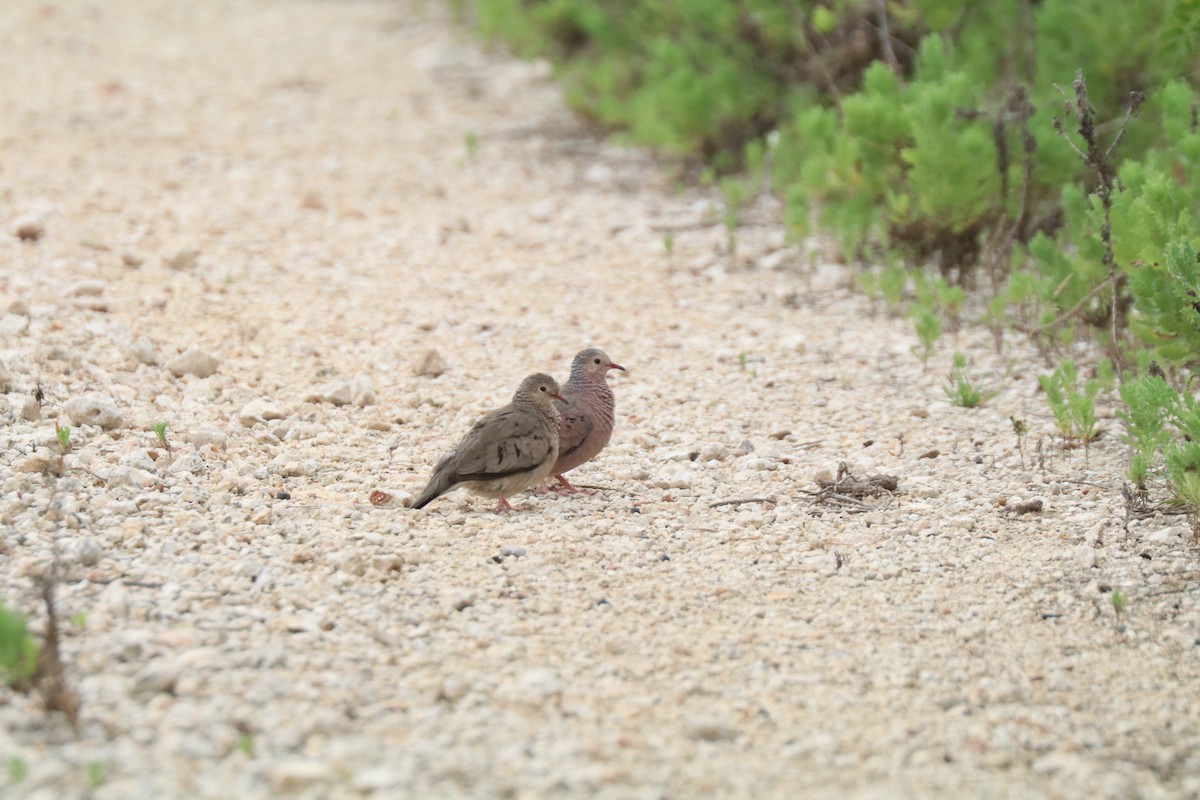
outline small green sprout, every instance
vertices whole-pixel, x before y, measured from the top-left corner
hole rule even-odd
[[[60,426],[56,421],[55,430],[57,439],[63,452],[69,452],[71,445],[71,428],[68,426]]]
[[[978,408],[996,392],[985,391],[972,384],[965,371],[966,361],[965,355],[960,352],[955,352],[952,361],[952,368],[949,382],[943,383],[943,388],[948,399],[953,405],[966,408]]]
[[[10,756],[7,762],[8,777],[11,784],[17,784],[22,782],[28,774],[28,766],[22,758],[15,756]]]
[[[166,437],[166,432],[167,428],[166,423],[161,421],[156,423],[152,426],[152,429],[156,435],[162,447],[169,453],[171,452],[172,448]]]
[[[98,760],[93,760],[88,762],[86,766],[88,783],[91,788],[95,789],[102,785],[104,781],[104,768],[102,763]]]
[[[1124,609],[1127,603],[1127,596],[1118,589],[1112,589],[1111,600],[1115,613],[1119,616]]]

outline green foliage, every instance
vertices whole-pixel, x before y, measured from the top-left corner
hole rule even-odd
[[[984,314],[999,347],[1009,324],[1035,333],[1046,352],[1101,329],[1118,367],[1153,359],[1166,368],[1176,388],[1195,379],[1200,366],[1200,146],[1195,76],[1196,42],[1200,36],[1200,0],[1149,0],[1119,5],[1106,0],[993,0],[896,0],[883,4],[896,54],[884,58],[873,0],[675,0],[459,0],[484,34],[504,41],[519,54],[550,59],[572,105],[596,122],[671,154],[702,159],[701,174],[722,193],[729,253],[736,254],[740,208],[760,185],[780,195],[792,234],[804,235],[813,223],[840,242],[847,259],[866,257],[887,267],[863,273],[859,283],[897,314],[908,308],[927,360],[946,325],[957,328],[965,301],[963,286],[910,269],[936,261],[946,274],[967,275],[976,263],[987,264],[993,290]],[[1167,382],[1128,378],[1121,389],[1135,481],[1162,467],[1179,497],[1200,499],[1192,474],[1200,428],[1188,398]],[[1068,360],[1040,380],[1064,437],[1087,445],[1096,435],[1094,402],[1103,378],[1084,381]],[[1084,164],[1050,122],[1057,115],[1074,148],[1088,149],[1056,86],[1072,98],[1076,69],[1086,78],[1100,152],[1108,150],[1108,165]],[[1132,90],[1149,92],[1138,117],[1121,126]],[[1099,175],[1117,177],[1109,209],[1094,192]],[[466,134],[467,153],[476,154],[479,138]]]
[[[982,405],[996,393],[983,390],[976,385],[972,383],[966,374],[966,356],[960,352],[955,352],[953,357],[950,378],[948,382],[943,383],[943,389],[951,405],[967,408],[975,408]]]
[[[1081,380],[1074,362],[1068,359],[1061,362],[1052,374],[1038,376],[1038,381],[1046,396],[1063,439],[1077,441],[1086,446],[1095,439],[1098,432],[1094,407],[1095,398],[1100,392],[1111,388],[1114,379],[1110,363],[1102,361],[1096,378]]]
[[[160,443],[165,447],[167,443],[166,440],[166,433],[167,427],[164,422],[157,422],[152,427],[153,432],[155,433]]]
[[[1127,604],[1127,596],[1118,589],[1113,589],[1110,598],[1115,613],[1118,617],[1123,611]]]
[[[911,312],[913,318],[915,330],[920,341],[920,346],[916,353],[925,365],[933,353],[937,342],[942,332],[941,320],[932,308],[922,305],[915,305]]]
[[[959,323],[961,310],[966,298],[965,289],[960,285],[950,285],[943,276],[937,275],[931,278],[921,271],[913,271],[917,303],[937,308],[950,323],[952,329],[956,329]]]
[[[1120,415],[1125,423],[1128,441],[1135,451],[1130,475],[1136,480],[1144,480],[1150,466],[1161,458],[1169,484],[1178,501],[1185,505],[1195,521],[1200,509],[1200,402],[1190,392],[1177,390],[1159,376],[1149,375],[1126,381],[1119,391],[1126,407]]]
[[[1131,273],[1130,286],[1140,314],[1132,321],[1132,327],[1154,350],[1158,358],[1165,362],[1180,365],[1196,362],[1200,357],[1200,268],[1195,247],[1185,238],[1178,238],[1168,244],[1164,262],[1136,267]]]
[[[1145,480],[1149,465],[1157,459],[1161,451],[1172,439],[1171,432],[1166,429],[1167,416],[1178,401],[1178,393],[1160,377],[1147,376],[1124,382],[1118,391],[1125,406],[1118,414],[1125,424],[1127,435],[1126,441],[1133,447],[1135,455],[1130,477],[1139,483]]]
[[[7,684],[21,683],[31,677],[36,669],[38,648],[32,636],[27,632],[25,620],[20,616],[9,611],[0,602],[0,680]]]
[[[68,426],[60,426],[56,421],[55,428],[56,437],[64,454],[69,451],[71,446],[71,428]]]
[[[974,237],[993,208],[1000,183],[992,134],[986,126],[960,117],[958,109],[972,108],[986,88],[948,67],[942,40],[935,36],[923,40],[913,79],[906,85],[882,63],[876,62],[865,71],[861,91],[842,100],[841,110],[805,108],[781,129],[781,152],[803,152],[803,159],[778,159],[775,175],[778,183],[792,187],[787,197],[789,203],[800,202],[805,210],[810,198],[820,198],[818,221],[824,229],[838,236],[845,250],[854,251],[872,239],[900,247],[910,243],[920,251],[939,238]],[[806,215],[794,213],[789,216],[803,228]]]
[[[14,785],[22,782],[28,776],[28,765],[24,760],[16,756],[10,756],[7,761],[7,768],[9,783]]]
[[[99,788],[103,784],[105,776],[102,762],[96,760],[92,760],[87,763],[86,767],[88,784],[91,789]]]
[[[878,281],[879,291],[889,308],[894,311],[899,311],[904,299],[904,293],[907,281],[907,271],[897,266],[891,266],[886,268],[880,273]]]

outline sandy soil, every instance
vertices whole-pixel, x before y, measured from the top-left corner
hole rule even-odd
[[[1194,546],[1178,517],[1127,521],[1119,486],[1127,457],[1111,407],[1090,455],[1062,448],[1035,383],[1045,364],[1019,340],[997,355],[985,330],[947,334],[925,372],[909,325],[847,289],[849,271],[786,242],[765,200],[751,208],[731,259],[712,194],[678,186],[671,165],[594,139],[570,117],[544,67],[486,53],[432,2],[73,0],[0,5],[0,351],[7,373],[0,410],[0,598],[44,625],[34,580],[58,558],[64,657],[83,704],[79,735],[29,697],[0,689],[0,795],[31,798],[482,797],[1200,797],[1200,628]],[[437,458],[482,411],[505,402],[523,375],[542,369],[564,378],[572,353],[594,343],[630,369],[613,377],[619,427],[607,452],[571,475],[597,494],[523,498],[524,513],[493,516],[488,501],[455,492],[417,513],[404,508]],[[816,478],[845,462],[857,475],[895,474],[899,490],[857,506],[812,502]],[[951,407],[940,387],[955,348],[971,353],[971,373],[998,393],[982,410]],[[73,427],[59,476],[54,422]],[[432,349],[448,367],[439,377],[417,373]],[[1014,414],[1031,427],[1022,453],[1009,421]],[[1013,515],[1006,508],[1036,498],[1042,512]],[[1114,587],[1130,598],[1119,620],[1109,600]],[[169,452],[151,430],[165,422]]]

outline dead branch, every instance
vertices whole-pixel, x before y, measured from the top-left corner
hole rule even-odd
[[[725,506],[729,506],[759,503],[767,503],[772,504],[776,502],[775,497],[768,497],[764,498],[751,498],[731,500],[727,500],[711,503],[708,507],[715,508]]]

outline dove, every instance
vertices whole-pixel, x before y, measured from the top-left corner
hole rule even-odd
[[[452,450],[436,463],[431,480],[410,507],[420,509],[436,498],[461,486],[483,496],[498,499],[497,512],[514,510],[505,497],[538,485],[550,472],[558,457],[560,415],[555,402],[563,400],[558,383],[549,374],[537,373],[524,379],[508,405],[485,414]]]
[[[557,404],[561,417],[559,432],[559,454],[550,472],[569,492],[581,492],[566,479],[565,473],[589,461],[602,451],[610,439],[614,425],[614,397],[606,378],[609,369],[618,369],[624,371],[624,367],[612,361],[605,352],[597,348],[589,348],[579,352],[573,360],[569,379],[562,389],[563,401]]]

